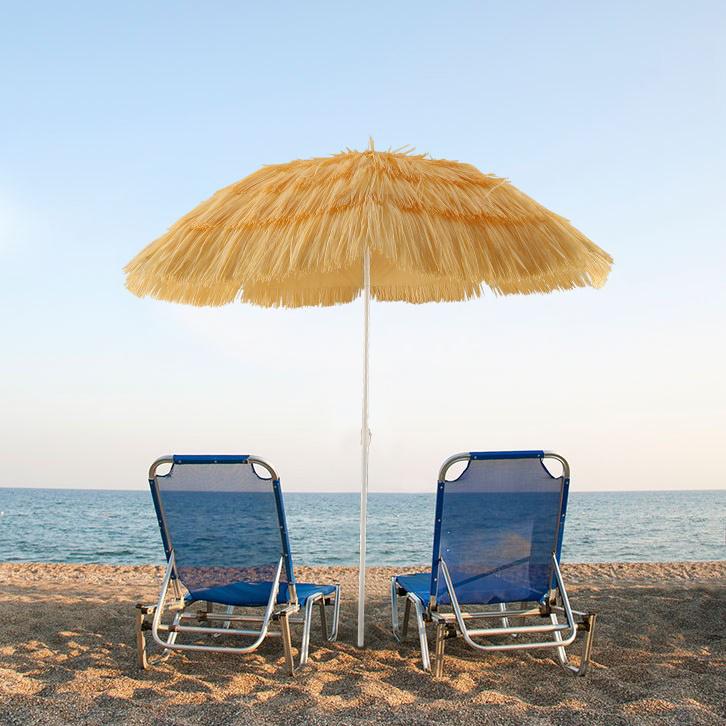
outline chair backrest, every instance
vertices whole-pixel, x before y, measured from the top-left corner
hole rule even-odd
[[[450,573],[457,599],[461,604],[483,604],[524,601],[543,601],[551,590],[554,573],[552,553],[559,559],[569,483],[569,465],[560,455],[540,451],[519,451],[515,452],[473,452],[452,457],[442,466],[437,491],[430,606],[450,603],[439,562],[442,558]],[[448,469],[461,460],[469,463],[456,480],[446,481]],[[549,457],[562,463],[562,474],[556,478],[546,468],[544,460]]]
[[[175,456],[158,458],[150,470],[149,481],[167,558],[174,552],[175,576],[191,591],[223,586],[236,582],[267,582],[272,581],[281,556],[284,560],[282,580],[294,587],[293,568],[279,478],[272,467],[263,460],[252,456]],[[158,474],[163,464],[171,464],[167,474]],[[255,468],[265,468],[270,478],[263,478]]]

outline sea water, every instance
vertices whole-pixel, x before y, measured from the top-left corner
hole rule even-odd
[[[14,488],[0,488],[0,561],[129,564],[161,563],[165,557],[149,491]],[[703,561],[726,559],[726,491],[570,492],[562,556],[563,562]],[[284,497],[294,563],[309,565],[356,565],[358,561],[359,526],[359,493],[305,493],[287,492]],[[431,556],[434,509],[434,494],[370,493],[368,501],[367,560],[370,565],[394,566],[427,563]]]

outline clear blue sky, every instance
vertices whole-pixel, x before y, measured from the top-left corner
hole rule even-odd
[[[614,256],[616,265],[605,289],[425,306],[375,304],[372,311],[371,390],[371,489],[432,489],[440,461],[458,450],[548,447],[572,460],[575,489],[722,488],[726,485],[719,451],[725,438],[724,92],[726,7],[722,2],[506,3],[67,3],[5,3],[0,38],[0,243],[2,335],[0,362],[0,486],[144,487],[147,465],[163,452],[241,452],[265,455],[280,469],[286,489],[358,489],[362,332],[362,303],[327,310],[191,309],[133,297],[123,286],[122,265],[200,201],[265,164],[323,155],[348,147],[412,145],[437,157],[457,159],[501,176],[565,218]]]

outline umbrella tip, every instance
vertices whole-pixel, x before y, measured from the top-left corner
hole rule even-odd
[[[372,136],[369,135],[369,151],[375,151],[374,144],[374,140],[373,142]]]

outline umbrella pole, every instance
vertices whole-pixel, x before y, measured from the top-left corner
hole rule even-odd
[[[364,646],[365,630],[364,612],[365,608],[366,529],[367,511],[368,467],[370,436],[370,431],[368,427],[368,392],[369,370],[369,319],[370,297],[370,253],[367,248],[364,255],[363,269],[364,275],[364,368],[362,422],[362,447],[360,525],[359,572],[358,615],[357,644],[360,649]]]

